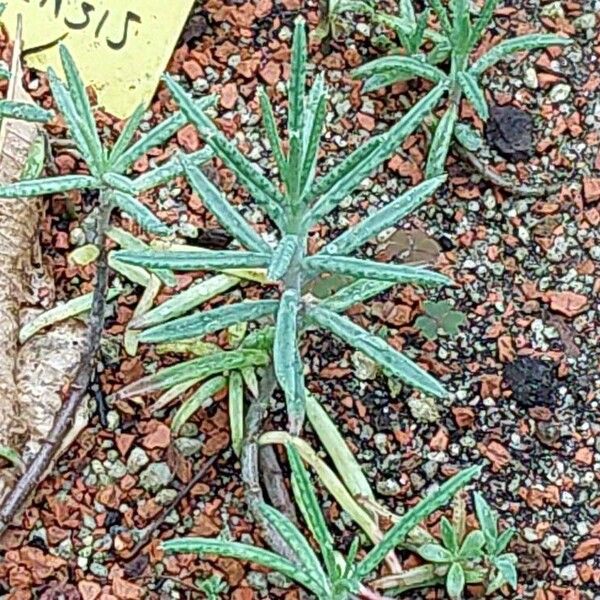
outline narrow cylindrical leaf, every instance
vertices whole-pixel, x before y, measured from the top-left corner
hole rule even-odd
[[[52,119],[53,113],[37,106],[33,104],[6,100],[2,100],[0,103],[0,118],[4,119],[5,118],[44,123]]]
[[[20,181],[10,184],[0,185],[0,198],[24,198],[63,193],[72,190],[81,190],[94,188],[98,185],[98,181],[94,177],[81,175],[68,175],[56,177]]]
[[[280,280],[284,277],[288,270],[292,261],[298,250],[299,242],[299,236],[292,234],[286,234],[281,241],[275,250],[267,272],[267,278],[271,281],[276,281]]]
[[[471,31],[471,35],[469,41],[469,46],[472,47],[478,42],[486,28],[492,19],[494,10],[499,0],[485,0],[484,5],[477,19],[474,23]]]
[[[419,77],[438,83],[446,80],[447,76],[442,70],[417,58],[406,56],[389,56],[373,60],[363,65],[354,70],[352,74],[354,78],[363,79],[378,75],[386,74],[393,70],[414,76]]]
[[[136,192],[134,184],[129,178],[117,173],[107,172],[102,176],[102,180],[105,185],[113,189],[129,195],[134,195]]]
[[[165,322],[178,317],[207,301],[230,290],[240,282],[239,278],[223,274],[219,274],[194,284],[187,289],[178,293],[165,302],[133,321],[133,326],[137,329],[142,329]]]
[[[441,175],[445,170],[445,165],[448,154],[451,141],[453,137],[453,131],[457,120],[458,114],[456,105],[452,104],[444,113],[437,126],[429,149],[426,170],[426,178],[432,178]]]
[[[126,122],[116,142],[110,151],[109,160],[109,164],[113,165],[127,149],[131,143],[138,128],[142,120],[146,110],[145,104],[141,103],[136,109],[129,119]],[[115,172],[120,172],[116,168]]]
[[[530,34],[503,41],[481,56],[467,71],[476,78],[489,68],[501,60],[517,52],[553,46],[559,46],[571,44],[573,41],[566,37],[550,34]]]
[[[479,85],[475,77],[466,72],[462,72],[458,74],[458,80],[462,90],[466,97],[473,106],[481,119],[485,121],[489,118],[489,110],[483,89]]]
[[[240,371],[233,371],[229,376],[228,402],[229,412],[229,418],[232,446],[236,455],[241,456],[244,434],[244,380]]]
[[[157,217],[156,217],[152,211],[132,195],[116,190],[111,190],[109,198],[120,210],[130,215],[132,219],[148,232],[161,236],[165,236],[170,235],[171,229]]]
[[[397,224],[405,217],[410,214],[437,190],[446,180],[447,175],[426,180],[405,193],[385,207],[374,212],[356,226],[351,228],[323,248],[319,253],[345,255],[356,249],[389,227]]]
[[[265,352],[253,350],[236,350],[228,352],[216,352],[212,354],[164,368],[153,374],[142,378],[123,388],[113,395],[113,399],[123,399],[138,395],[148,394],[160,390],[167,389],[184,382],[192,380],[200,380],[227,371],[240,369],[252,366],[265,366],[269,360],[269,355]]]
[[[299,358],[297,349],[298,337],[298,315],[300,299],[298,291],[289,289],[283,295],[278,309],[273,352],[275,373],[278,381],[285,395],[289,421],[293,426],[293,431],[299,431],[304,419],[305,409],[304,386],[302,368],[299,364]]]
[[[158,343],[168,341],[174,341],[203,336],[210,333],[226,328],[236,323],[254,320],[274,314],[277,310],[279,302],[274,300],[262,300],[260,301],[249,301],[228,305],[194,314],[190,316],[176,319],[165,324],[150,328],[140,334],[140,341],[148,343]]]
[[[387,531],[383,539],[362,559],[357,568],[357,576],[366,577],[375,570],[389,552],[405,540],[409,533],[426,518],[445,504],[461,489],[480,473],[482,467],[472,466],[460,472],[441,485],[438,490],[430,494],[416,506],[408,511],[392,528]]]
[[[258,93],[262,114],[263,122],[271,150],[272,151],[282,180],[287,183],[287,160],[283,151],[272,106],[267,93],[263,87],[260,87]]]
[[[269,254],[272,252],[270,247],[239,213],[235,208],[231,206],[224,196],[210,181],[199,168],[194,167],[187,159],[183,159],[186,174],[195,192],[200,198],[207,209],[214,215],[222,226],[227,230],[241,243],[250,250]]]
[[[344,287],[331,296],[320,303],[321,306],[335,312],[343,312],[355,305],[380,294],[397,284],[393,282],[364,279],[362,279]]]
[[[320,307],[311,307],[307,314],[310,321],[329,330],[350,345],[368,356],[387,369],[394,375],[406,383],[436,397],[445,397],[448,391],[433,377],[410,359],[399,352],[381,338],[366,331],[347,318]]]
[[[418,266],[406,265],[392,265],[370,260],[366,260],[335,255],[326,255],[318,254],[305,259],[303,264],[308,268],[323,273],[338,273],[362,279],[369,279],[399,283],[410,283],[428,286],[447,285],[452,284],[452,280],[443,275]]]
[[[240,543],[215,539],[201,538],[183,538],[162,542],[162,547],[167,554],[179,553],[197,554],[202,556],[211,555],[247,561],[277,571],[311,591],[318,597],[324,598],[326,593],[315,581],[309,573],[299,569],[297,565],[274,553],[261,548]]]
[[[171,423],[171,430],[177,435],[181,428],[206,401],[226,387],[227,383],[227,378],[222,376],[217,376],[207,381],[193,394],[182,404],[175,414]]]
[[[271,258],[268,254],[253,252],[223,251],[200,250],[192,251],[129,250],[116,252],[114,257],[123,262],[148,268],[161,268],[172,269],[176,271],[194,271],[214,269],[249,268],[266,268],[269,264]]]

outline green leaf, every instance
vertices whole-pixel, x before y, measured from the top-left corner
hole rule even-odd
[[[446,579],[446,589],[450,598],[453,600],[461,600],[465,584],[465,575],[462,566],[458,563],[453,563],[448,572]]]
[[[428,496],[398,520],[386,533],[383,538],[363,559],[358,565],[357,574],[361,577],[365,577],[372,573],[388,554],[398,545],[404,542],[409,533],[426,518],[449,501],[457,492],[468,484],[470,480],[481,472],[481,466],[472,466],[460,472],[441,485],[438,490]]]
[[[38,178],[44,169],[46,154],[46,145],[44,136],[40,132],[30,147],[26,161],[20,176],[20,180],[28,180]]]
[[[102,179],[102,183],[107,187],[113,190],[119,191],[125,194],[131,195],[135,195],[136,191],[133,182],[128,177],[112,172],[103,173]]]
[[[440,120],[435,131],[429,150],[426,171],[426,177],[431,178],[442,174],[445,170],[445,164],[453,134],[454,127],[458,116],[456,105],[452,104],[446,111]]]
[[[123,173],[140,158],[153,148],[161,145],[170,138],[180,129],[185,126],[188,122],[186,115],[182,112],[178,111],[153,128],[132,145],[111,163],[111,169],[117,172]],[[210,95],[194,101],[199,110],[204,110],[211,107],[217,102],[217,95]]]
[[[415,77],[420,77],[436,83],[445,82],[448,76],[440,69],[417,58],[406,56],[396,56],[398,55],[379,58],[372,61],[355,69],[352,73],[353,78],[358,79],[363,79],[371,77],[375,75],[384,75],[393,70]]]
[[[498,0],[485,0],[484,5],[479,15],[472,28],[469,42],[469,46],[473,47],[479,40],[492,19],[495,8],[498,3]]]
[[[275,250],[267,272],[267,278],[271,281],[279,281],[285,276],[299,248],[299,236],[292,234],[285,234]]]
[[[199,249],[190,251],[154,250],[131,250],[115,252],[115,257],[123,262],[149,268],[161,268],[172,269],[176,271],[196,271],[213,269],[256,268],[266,268],[269,264],[271,258],[268,254],[256,252],[230,251],[216,251]]]
[[[101,142],[97,132],[95,120],[94,116],[85,87],[74,61],[66,46],[61,43],[59,49],[63,70],[65,74],[70,97],[84,131],[87,142],[90,144],[89,149],[90,153],[95,157],[99,164],[103,164],[103,151]]]
[[[326,115],[327,93],[323,73],[319,73],[317,76],[309,94],[306,113],[304,118],[302,169],[300,180],[300,191],[303,197],[309,192],[315,176],[319,145],[322,133]]]
[[[244,383],[242,375],[239,371],[233,371],[229,377],[229,391],[228,396],[229,418],[232,446],[236,455],[240,458],[241,454],[244,436]]]
[[[471,559],[481,557],[483,548],[485,544],[485,538],[482,532],[478,530],[475,530],[468,533],[463,542],[460,549],[460,556],[464,558]]]
[[[135,188],[138,193],[158,187],[186,174],[186,170],[181,157],[185,157],[186,164],[198,166],[202,165],[215,156],[210,148],[203,148],[203,149],[188,155],[176,154],[165,163],[158,167],[149,170],[132,182]]]
[[[333,421],[314,395],[306,393],[306,411],[312,427],[326,451],[349,492],[355,497],[360,497],[374,500],[374,494],[355,456],[351,451]]]
[[[329,590],[329,584],[328,579],[315,553],[306,539],[294,524],[285,516],[277,510],[265,503],[261,503],[257,506],[262,515],[272,528],[276,530],[285,541],[287,545],[293,554],[298,560],[302,569],[316,579],[323,590]]]
[[[280,302],[273,300],[260,300],[258,301],[247,301],[219,307],[211,310],[199,312],[189,316],[173,320],[165,324],[159,325],[146,330],[140,334],[140,341],[147,343],[158,343],[166,341],[175,341],[195,337],[199,337],[223,329],[240,322],[254,320],[273,314],[277,311]]]
[[[219,392],[226,386],[228,382],[226,377],[218,376],[209,380],[200,386],[200,388],[185,401],[176,412],[171,423],[171,429],[176,435],[181,429],[181,428],[206,401]]]
[[[145,230],[160,236],[165,236],[170,235],[171,229],[157,217],[156,217],[152,211],[132,195],[116,190],[110,190],[110,200],[122,211],[126,213]]]
[[[289,153],[287,167],[287,188],[292,204],[296,204],[300,199],[301,192],[300,185],[303,167],[302,163],[303,149],[303,127],[305,103],[306,68],[307,57],[305,24],[303,17],[297,17],[295,21],[290,72],[290,80],[288,86],[288,121]]]
[[[442,275],[419,266],[407,265],[392,265],[370,260],[360,259],[334,255],[324,255],[318,254],[306,258],[303,263],[306,268],[313,269],[318,272],[339,273],[362,279],[369,279],[399,283],[409,283],[429,286],[446,285],[452,284],[452,280]]]
[[[7,118],[26,121],[46,123],[52,119],[53,113],[30,103],[20,102],[5,100],[0,100],[0,118]]]
[[[509,528],[499,535],[497,539],[495,551],[496,554],[500,554],[505,551],[516,532],[515,528]]]
[[[287,444],[286,447],[292,473],[292,487],[295,499],[310,530],[317,541],[330,579],[334,580],[338,574],[332,537],[329,531],[308,473],[297,450],[293,444]]]
[[[270,146],[272,151],[282,180],[286,182],[288,177],[287,160],[283,152],[280,138],[277,130],[277,126],[272,106],[267,93],[261,85],[258,91],[258,96],[261,108],[264,126]]]
[[[164,79],[174,97],[187,117],[197,128],[200,135],[251,194],[257,203],[265,209],[267,213],[282,230],[285,220],[281,206],[283,198],[280,192],[261,172],[257,170],[253,162],[244,157],[235,144],[228,140],[224,135],[200,109],[192,101],[185,90],[169,75],[165,75]]]
[[[503,578],[513,589],[517,588],[518,579],[514,556],[509,554],[498,557],[494,560],[494,564],[501,574]]]
[[[469,47],[469,43],[471,36],[471,27],[469,11],[469,0],[453,0],[452,9],[453,13],[452,26],[452,34],[450,40],[453,46],[454,53],[459,57],[463,57],[468,53]]]
[[[470,125],[463,123],[456,123],[454,131],[454,134],[457,140],[468,150],[472,152],[475,152],[481,149],[483,145],[483,140],[479,132]]]
[[[481,119],[487,121],[489,117],[489,110],[483,89],[479,85],[476,79],[472,75],[467,72],[460,72],[458,75],[458,80],[462,90],[466,97],[473,106]]]
[[[140,104],[125,124],[118,138],[109,155],[109,165],[113,165],[129,147],[142,120],[146,110],[144,104]]]
[[[227,201],[220,191],[215,187],[199,168],[192,165],[188,160],[184,158],[185,171],[194,191],[201,199],[205,207],[217,218],[218,222],[249,250],[270,254],[272,250],[269,246],[261,237]]]
[[[280,573],[310,590],[318,597],[325,597],[326,591],[322,589],[311,573],[301,570],[297,565],[274,553],[257,547],[235,542],[204,538],[182,538],[161,543],[165,553],[190,553],[202,555],[214,555],[229,558],[234,558],[257,564]]]
[[[356,226],[352,227],[343,234],[331,242],[319,252],[323,254],[330,254],[345,255],[356,249],[389,227],[397,224],[405,217],[410,214],[425,202],[446,180],[448,176],[442,175],[425,181],[404,193],[398,198],[386,206],[374,212]]]
[[[439,19],[442,30],[447,36],[450,36],[452,32],[452,26],[451,26],[448,14],[441,0],[430,0],[429,2],[434,11]]]
[[[25,198],[64,193],[75,189],[80,190],[95,188],[98,184],[97,180],[93,177],[81,175],[68,175],[58,177],[27,180],[20,181],[10,184],[0,185],[0,197],[5,198]]]
[[[253,350],[237,350],[226,352],[215,352],[210,355],[187,361],[162,369],[153,374],[142,378],[124,387],[113,395],[113,399],[123,399],[138,395],[148,394],[160,390],[167,389],[184,382],[192,380],[200,380],[223,372],[245,368],[251,366],[265,366],[269,360],[269,356],[266,352]]]
[[[320,303],[321,307],[326,308],[334,312],[343,312],[353,306],[382,293],[395,285],[394,282],[363,279],[344,287]]]
[[[355,151],[332,171],[336,173],[328,181],[329,188],[325,189],[317,183],[317,189],[321,189],[321,194],[318,200],[303,219],[303,227],[308,228],[328,214],[362,182],[367,176],[392,155],[395,150],[417,127],[438,102],[446,91],[446,84],[439,84],[423,98],[411,109],[387,132],[375,138],[364,146],[370,150],[365,155],[361,149]]]
[[[410,359],[399,352],[378,336],[372,334],[358,326],[348,319],[321,307],[311,307],[307,314],[309,320],[329,330],[353,347],[359,350],[383,366],[395,376],[408,384],[436,397],[445,397],[448,393],[438,381]]]
[[[458,551],[458,538],[457,534],[449,520],[445,517],[442,517],[440,524],[441,537],[445,547],[451,552],[454,553]]]
[[[439,323],[431,317],[427,316],[420,316],[416,319],[415,324],[416,328],[419,329],[426,339],[432,341],[437,339],[438,335]]]
[[[285,396],[290,427],[293,432],[299,431],[304,420],[305,412],[304,381],[301,362],[299,365],[299,357],[297,348],[298,338],[298,313],[300,305],[300,298],[297,290],[287,289],[282,296],[277,316],[273,353],[275,374]]]
[[[17,452],[12,448],[8,446],[4,445],[0,445],[0,459],[3,459],[9,462],[15,467],[22,473],[25,472],[26,466],[18,452]]]
[[[410,79],[412,76],[403,71],[393,70],[373,75],[363,80],[363,85],[362,90],[365,94],[386,86],[394,85],[396,83]]]
[[[452,562],[453,558],[452,552],[438,544],[425,544],[417,549],[418,554],[427,561],[435,563],[447,563]]]
[[[485,537],[487,547],[489,552],[493,554],[496,549],[496,544],[498,536],[497,516],[491,508],[483,496],[479,492],[474,492],[474,500],[476,513],[482,532]]]
[[[142,329],[165,322],[178,317],[205,302],[230,290],[240,282],[240,278],[224,274],[219,274],[194,284],[187,289],[178,293],[162,304],[134,320],[131,325],[137,329]]]
[[[560,46],[572,43],[570,39],[565,37],[551,34],[530,34],[503,41],[480,57],[469,69],[468,73],[474,77],[478,77],[486,70],[501,60],[516,52],[541,48],[552,46]]]
[[[136,236],[122,229],[115,227],[109,227],[107,231],[107,236],[124,249],[137,249],[148,250],[151,248],[148,245]],[[167,287],[174,287],[177,285],[177,281],[173,272],[169,270],[160,269],[151,270]],[[144,316],[140,315],[140,319]]]

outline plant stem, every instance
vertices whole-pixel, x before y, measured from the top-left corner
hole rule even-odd
[[[69,395],[57,415],[53,426],[47,437],[41,444],[40,449],[3,503],[0,509],[0,535],[2,535],[45,475],[68,430],[72,424],[86,394],[95,366],[95,361],[99,348],[104,325],[108,279],[107,251],[105,242],[111,208],[104,195],[101,192],[99,213],[96,228],[94,243],[99,250],[96,279],[89,321],[86,347],[74,379],[70,387]]]

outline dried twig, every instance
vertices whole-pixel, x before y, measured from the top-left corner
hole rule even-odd
[[[268,446],[260,447],[259,456],[259,465],[263,483],[272,505],[292,521],[297,524],[298,520],[296,511],[285,483],[284,475],[280,463],[279,459],[273,446]]]
[[[101,250],[97,262],[97,272],[92,305],[89,320],[86,348],[73,382],[70,387],[69,395],[57,415],[53,426],[46,439],[40,442],[39,452],[27,466],[26,470],[4,501],[0,510],[0,535],[2,535],[43,478],[71,425],[84,398],[95,367],[95,361],[99,348],[104,325],[106,302],[106,293],[108,285],[108,271],[106,242],[106,232],[110,215],[110,205],[101,198],[94,244]]]
[[[195,486],[213,465],[219,457],[220,452],[206,461],[190,480],[179,492],[175,498],[161,513],[144,531],[143,535],[128,555],[124,557],[127,561],[136,557],[143,548],[150,542],[153,535],[162,524],[166,518],[179,504],[189,493],[191,489]]]

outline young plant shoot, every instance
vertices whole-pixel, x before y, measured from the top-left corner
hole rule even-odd
[[[182,271],[237,269],[265,269],[271,282],[280,286],[281,298],[241,302],[198,313],[147,329],[140,336],[140,342],[160,343],[203,336],[240,322],[270,318],[275,321],[272,352],[277,379],[285,395],[291,432],[298,433],[304,420],[305,396],[303,369],[298,349],[299,336],[306,326],[315,326],[328,330],[385,367],[387,371],[407,384],[436,397],[444,396],[446,391],[438,381],[407,356],[339,313],[399,283],[426,286],[446,285],[452,283],[447,277],[421,266],[405,264],[386,264],[349,255],[382,231],[393,226],[425,202],[445,180],[444,175],[428,179],[384,207],[375,211],[313,255],[308,255],[307,242],[310,229],[324,219],[394,152],[400,143],[415,130],[444,94],[446,84],[442,83],[419,102],[391,130],[367,141],[321,178],[316,177],[319,144],[326,117],[327,93],[322,74],[317,76],[310,90],[306,93],[307,56],[305,27],[302,20],[297,20],[293,40],[291,75],[288,87],[288,142],[285,147],[280,138],[271,104],[265,90],[258,91],[265,129],[279,173],[280,185],[257,169],[215,125],[179,84],[167,75],[166,82],[180,108],[215,154],[233,173],[279,230],[279,244],[272,249],[190,159],[182,158],[182,165],[193,188],[205,205],[245,249],[215,252],[203,250],[127,251],[116,253],[120,261],[149,268],[164,268]],[[321,303],[304,292],[309,282],[325,273],[350,277],[352,283]],[[140,387],[135,385],[120,394],[138,393]],[[186,377],[189,368],[181,364],[180,377]]]
[[[432,30],[425,28],[426,16],[416,20],[410,0],[401,2],[401,13],[399,18],[387,17],[382,20],[396,28],[406,55],[392,55],[376,59],[354,70],[354,77],[364,80],[364,91],[370,91],[415,77],[421,77],[434,83],[436,87],[444,85],[448,93],[448,99],[443,116],[439,120],[431,143],[425,175],[432,177],[443,173],[451,142],[454,137],[466,147],[469,143],[465,138],[465,129],[457,128],[461,103],[464,98],[471,104],[479,117],[485,122],[490,115],[485,92],[480,81],[483,73],[498,62],[518,52],[536,49],[569,44],[570,40],[566,37],[550,34],[529,34],[505,40],[490,49],[477,59],[471,57],[492,19],[498,0],[486,0],[477,18],[473,19],[470,13],[471,3],[467,0],[450,1],[448,10],[441,0],[431,0],[430,4],[438,20],[440,30],[431,34]],[[428,33],[434,48],[428,52],[418,52]]]

